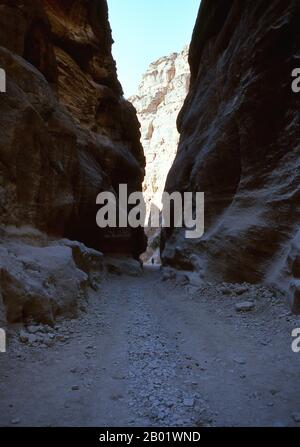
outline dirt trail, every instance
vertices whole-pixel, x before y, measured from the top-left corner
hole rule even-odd
[[[220,426],[289,426],[300,425],[300,355],[291,351],[291,330],[300,325],[300,319],[289,315],[287,308],[272,293],[257,303],[257,310],[243,314],[235,312],[235,304],[242,297],[221,295],[211,284],[199,290],[195,287],[182,287],[170,282],[162,282],[160,270],[149,268],[139,278],[112,276],[102,284],[100,292],[91,292],[87,310],[76,320],[59,323],[56,328],[56,340],[51,347],[33,347],[20,343],[16,336],[11,339],[7,354],[0,354],[0,425],[43,426]]]

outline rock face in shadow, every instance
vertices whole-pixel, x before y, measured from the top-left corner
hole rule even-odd
[[[249,282],[273,281],[288,289],[293,281],[292,301],[299,291],[298,279],[299,249],[293,241],[299,231],[300,205],[300,161],[299,96],[291,91],[292,70],[299,65],[300,37],[298,27],[300,16],[300,6],[298,0],[265,2],[202,0],[192,39],[189,56],[191,71],[190,91],[178,119],[178,127],[181,135],[178,152],[166,183],[166,191],[205,191],[205,234],[201,240],[185,240],[183,230],[164,231],[163,258],[165,264],[198,270],[204,278]]]
[[[93,249],[137,256],[145,250],[146,242],[142,229],[117,231],[98,228],[96,224],[96,196],[103,191],[111,191],[117,194],[120,182],[128,184],[128,192],[141,190],[144,176],[145,159],[140,141],[139,125],[133,105],[124,100],[111,52],[112,40],[106,0],[75,1],[46,0],[40,1],[0,0],[0,68],[5,69],[7,78],[7,92],[0,95],[0,228],[24,226],[35,229],[52,238],[65,238],[78,241]],[[0,266],[0,291],[3,283],[2,273],[6,267]],[[7,292],[3,302],[8,303]],[[5,247],[5,238],[0,242]]]
[[[1,95],[1,218],[0,222],[6,224],[29,224],[47,232],[79,240],[95,248],[117,250],[130,253],[132,245],[138,238],[127,231],[122,235],[116,235],[117,244],[114,243],[114,235],[96,228],[96,195],[103,190],[117,191],[119,183],[128,183],[130,190],[141,190],[145,164],[138,123],[133,107],[123,99],[121,87],[117,79],[115,64],[111,54],[112,40],[105,1],[62,1],[46,0],[41,2],[1,1],[0,58],[0,63],[7,73],[7,93]],[[141,245],[134,248],[137,252],[143,250],[143,236],[140,235]]]
[[[188,64],[188,47],[185,47],[181,52],[168,55],[159,59],[151,64],[142,78],[137,94],[129,99],[136,108],[141,127],[142,143],[146,158],[146,171],[143,186],[144,197],[148,212],[155,207],[161,210],[161,200],[165,185],[166,177],[175,157],[179,140],[179,134],[176,128],[176,119],[188,92],[189,85],[190,71]],[[150,258],[159,256],[159,249],[160,229],[148,228],[146,232],[148,239],[148,247],[147,252],[143,257],[145,261]]]

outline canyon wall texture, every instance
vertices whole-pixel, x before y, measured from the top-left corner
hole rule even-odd
[[[190,73],[188,62],[188,46],[181,51],[161,58],[151,64],[142,78],[137,94],[129,99],[137,110],[138,118],[141,124],[141,141],[144,149],[146,160],[146,172],[143,187],[145,201],[148,213],[153,206],[161,210],[161,200],[165,185],[166,177],[175,157],[178,146],[179,136],[176,126],[176,122],[178,114],[188,93]],[[160,229],[148,228],[146,232],[149,244],[145,260],[154,255],[157,257],[159,253],[159,241]]]
[[[300,34],[298,25],[300,18],[300,4],[297,0],[283,1],[235,1],[202,0],[189,51],[189,60],[191,71],[191,83],[189,93],[178,118],[180,142],[176,158],[168,176],[166,191],[205,191],[205,235],[199,240],[186,240],[182,230],[165,230],[162,245],[164,263],[178,267],[198,271],[200,276],[214,280],[259,282],[264,281],[275,282],[287,291],[295,310],[300,310],[300,263],[299,240],[300,202],[300,165],[299,96],[291,91],[292,70],[299,65]]]
[[[0,315],[4,305],[10,321],[15,321],[29,315],[53,321],[53,315],[62,312],[68,300],[58,295],[57,284],[70,283],[69,299],[74,308],[85,276],[78,272],[81,256],[93,264],[97,252],[86,253],[86,249],[81,243],[76,247],[64,238],[80,241],[92,249],[130,254],[136,257],[146,248],[146,241],[142,229],[118,231],[101,230],[96,225],[96,197],[102,191],[117,192],[119,183],[127,183],[130,191],[141,190],[144,176],[145,159],[140,141],[139,125],[134,108],[123,98],[122,89],[117,79],[115,63],[111,54],[112,40],[106,0],[48,0],[38,1],[0,0],[0,67],[6,70],[7,92],[0,95],[0,224],[1,228]],[[45,251],[45,265],[38,263],[44,256],[30,250],[31,245]],[[60,264],[68,267],[66,276],[53,274]],[[55,253],[49,249],[54,239],[64,246]],[[33,260],[20,261],[27,251],[32,253]],[[42,287],[42,283],[49,280],[49,288]],[[46,303],[53,310],[43,312]],[[20,244],[27,244],[25,249],[20,253]],[[56,259],[56,263],[51,261],[52,254]]]

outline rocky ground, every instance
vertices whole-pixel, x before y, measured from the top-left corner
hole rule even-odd
[[[81,302],[79,319],[58,321],[54,327],[30,324],[26,327],[16,326],[10,329],[7,354],[0,354],[0,393],[1,397],[0,426],[170,426],[300,426],[299,379],[300,355],[291,351],[291,330],[300,326],[300,318],[292,315],[283,303],[283,297],[272,289],[247,285],[221,284],[196,284],[190,276],[148,267],[141,276],[111,275],[103,282],[98,291],[92,291],[87,301]]]

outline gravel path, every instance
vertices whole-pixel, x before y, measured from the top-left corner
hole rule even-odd
[[[183,282],[162,281],[160,270],[148,268],[141,277],[111,276],[102,285],[98,292],[92,292],[88,302],[82,305],[82,312],[77,320],[59,322],[54,329],[46,327],[15,328],[11,331],[7,354],[0,354],[0,426],[201,426],[300,426],[300,355],[291,351],[291,330],[300,326],[300,319],[291,315],[279,296],[269,289],[251,286],[182,286]],[[246,302],[251,304],[247,312],[240,311],[239,305]]]

